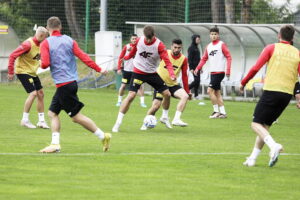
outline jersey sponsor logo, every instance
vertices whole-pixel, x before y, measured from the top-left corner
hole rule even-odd
[[[140,85],[142,85],[143,81],[136,79],[134,79],[133,83]]]
[[[151,56],[153,53],[148,52],[144,51],[139,54],[139,55],[145,58],[151,57]]]
[[[35,54],[37,55],[32,58],[35,60],[40,60],[40,54],[38,53],[39,54]]]
[[[209,55],[212,56],[216,55],[218,50],[214,50],[210,52]]]
[[[29,80],[29,83],[33,83],[34,82],[32,78],[27,79]]]

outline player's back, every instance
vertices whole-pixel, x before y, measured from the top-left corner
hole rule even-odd
[[[77,70],[75,57],[73,51],[73,39],[70,37],[66,35],[61,35],[59,36],[52,36],[48,38],[47,39],[49,46],[49,52],[51,63],[51,68],[50,68],[53,78],[54,79],[56,84],[65,82],[70,81],[77,80]]]

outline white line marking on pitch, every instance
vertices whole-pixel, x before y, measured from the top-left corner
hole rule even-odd
[[[221,152],[217,153],[195,152],[169,152],[163,153],[147,152],[143,152],[123,153],[102,153],[98,152],[100,153],[0,153],[0,156],[43,156],[48,155],[67,156],[107,156],[111,155],[118,156],[142,155],[146,156],[159,155],[157,156],[174,155],[249,155],[249,153],[237,152]],[[300,156],[300,153],[282,153],[279,155],[288,156]]]

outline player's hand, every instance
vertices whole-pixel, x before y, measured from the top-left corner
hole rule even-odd
[[[228,82],[230,78],[230,74],[226,74],[227,80]]]
[[[120,76],[122,74],[122,70],[118,69],[120,70],[117,70],[117,72]]]
[[[246,86],[240,85],[240,89],[239,89],[241,94],[245,93],[244,92],[244,87]]]
[[[175,75],[170,77],[172,81],[176,81],[177,79]]]
[[[197,69],[194,70],[194,75],[197,76],[199,70]]]
[[[187,94],[189,95],[188,99],[191,100],[192,100],[192,93]]]
[[[9,81],[13,80],[14,76],[14,74],[8,74],[7,76],[8,80],[11,80]]]

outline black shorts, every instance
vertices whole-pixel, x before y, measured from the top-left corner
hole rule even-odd
[[[130,84],[130,86],[129,90],[132,91],[137,92],[143,83],[145,82],[152,86],[152,87],[160,93],[168,89],[168,88],[164,82],[157,73],[147,74],[140,74],[133,72]]]
[[[299,94],[300,94],[300,83],[298,82],[296,82],[294,91],[294,95]]]
[[[27,93],[30,93],[36,90],[37,91],[43,88],[41,84],[41,82],[39,78],[40,77],[29,76],[31,75],[25,74],[16,74],[18,78],[22,84]]]
[[[218,74],[211,74],[211,79],[209,85],[209,87],[215,90],[220,90],[221,88],[221,82],[224,78],[225,77],[225,73],[222,73]]]
[[[181,86],[179,85],[174,85],[176,86],[168,87],[171,94],[171,96],[175,98],[174,94],[177,90],[181,89]],[[163,100],[163,97],[161,93],[157,92],[157,90],[154,90],[153,96],[153,100],[155,99],[159,100]]]
[[[57,89],[53,97],[49,110],[57,114],[58,115],[59,114],[61,110],[63,110],[71,117],[72,117],[79,113],[82,108],[83,108],[84,104],[80,102],[78,96],[77,97],[78,86],[76,81],[73,82],[68,84],[60,87],[58,88]]]
[[[124,71],[123,69],[122,74],[122,83],[125,84],[130,84],[131,79],[132,75],[132,72],[128,71]]]
[[[281,92],[269,91],[264,91],[259,101],[256,106],[253,117],[253,122],[254,122],[265,125],[271,126],[273,122],[277,120],[289,103],[292,97],[292,95],[285,93]]]

